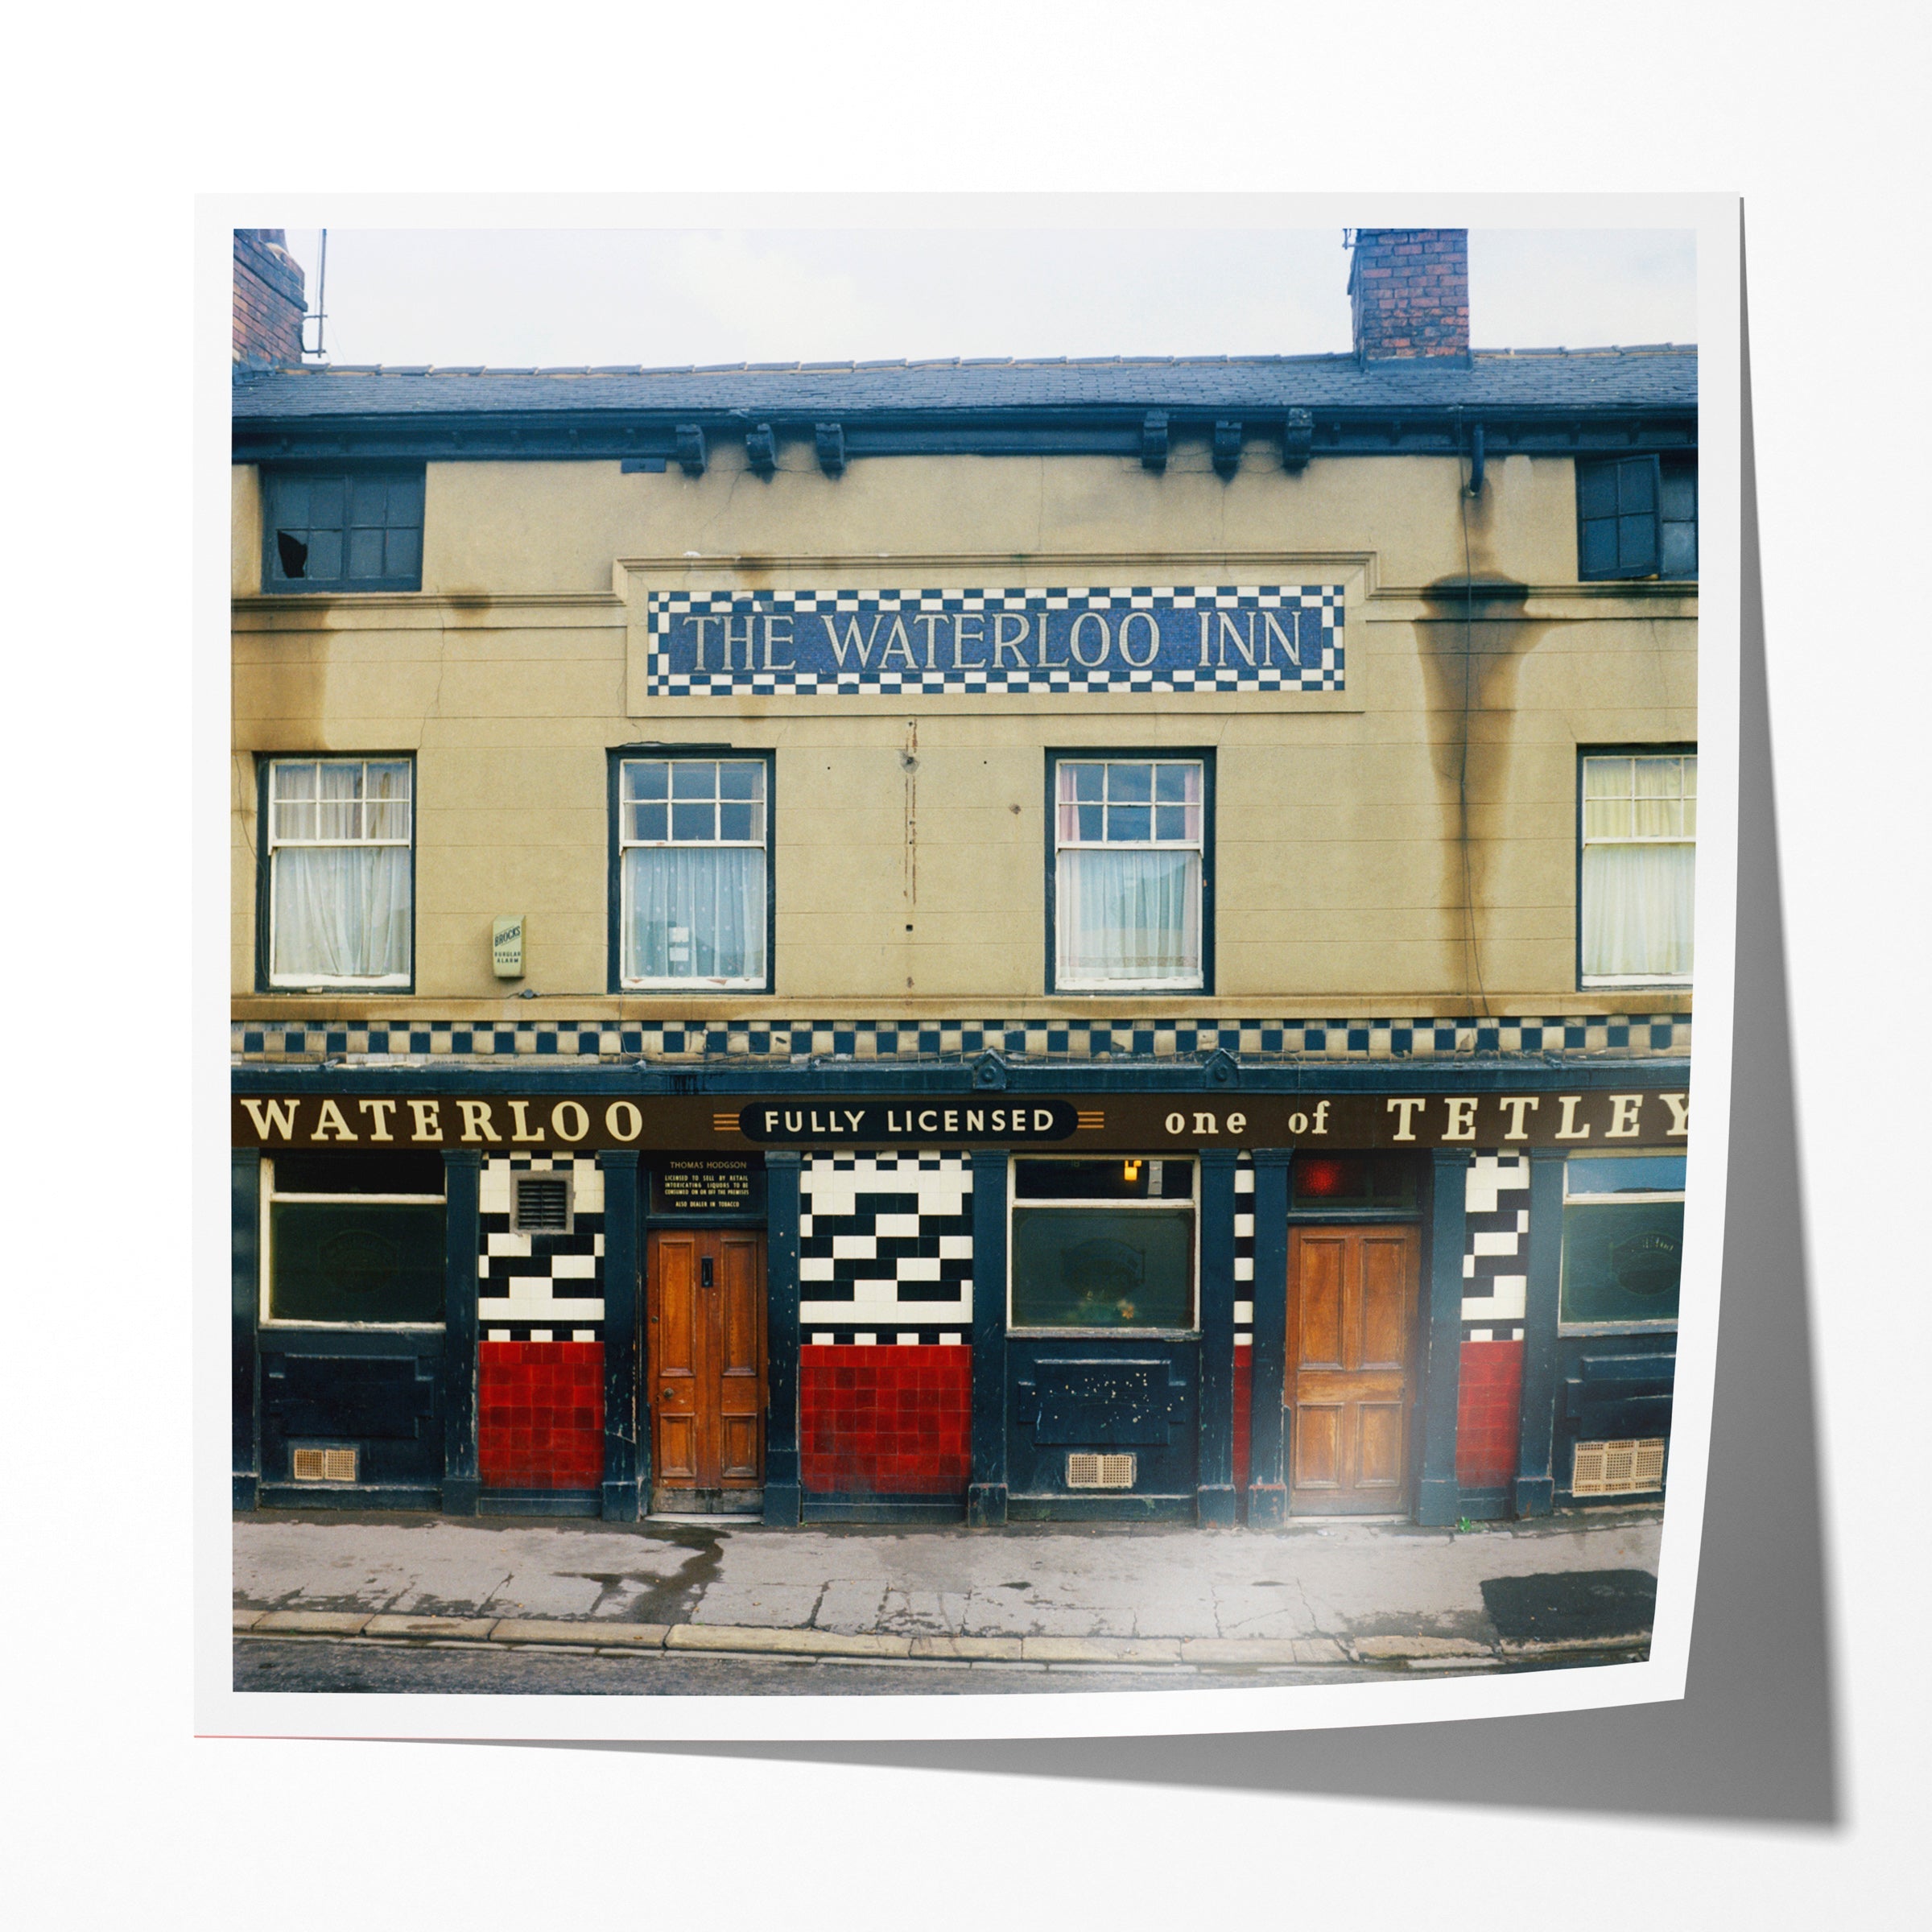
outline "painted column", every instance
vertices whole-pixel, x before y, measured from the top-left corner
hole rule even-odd
[[[1201,1151],[1200,1299],[1200,1375],[1197,1479],[1199,1521],[1203,1525],[1232,1526],[1236,1520],[1233,1471],[1236,1151],[1230,1148]]]
[[[603,1466],[600,1510],[602,1521],[638,1521],[649,1480],[648,1452],[640,1453],[638,1345],[641,1251],[639,1198],[639,1155],[636,1150],[605,1150],[597,1155],[604,1183]]]
[[[445,1292],[442,1377],[444,1425],[444,1453],[440,1509],[448,1515],[476,1515],[481,1492],[477,1417],[478,1307],[481,1153],[469,1149],[444,1152],[446,1214]]]
[[[1427,1278],[1424,1285],[1422,1315],[1426,1333],[1426,1357],[1422,1395],[1422,1463],[1416,1521],[1426,1526],[1451,1526],[1460,1514],[1460,1493],[1455,1466],[1467,1209],[1467,1177],[1472,1156],[1466,1151],[1438,1149],[1434,1152]]]
[[[1514,1486],[1515,1509],[1519,1517],[1546,1515],[1552,1511],[1554,1492],[1553,1439],[1556,1389],[1564,1155],[1559,1149],[1538,1149],[1530,1152],[1530,1196],[1517,1476]]]
[[[1251,1367],[1250,1484],[1248,1493],[1248,1522],[1251,1528],[1283,1523],[1287,1515],[1284,1405],[1286,1352],[1288,1232],[1286,1219],[1290,1149],[1265,1149],[1255,1150],[1253,1318]]]
[[[231,1149],[231,1354],[233,1440],[232,1463],[232,1508],[253,1510],[258,1505],[260,1476],[258,1395],[258,1336],[260,1290],[261,1158],[258,1149]]]
[[[1008,1150],[976,1150],[972,1154],[973,1277],[972,1280],[971,1473],[967,1502],[967,1523],[974,1527],[999,1527],[1007,1521],[1006,1383],[1007,1236]]]
[[[803,1498],[799,1435],[799,1226],[802,1158],[797,1151],[769,1151],[766,1155],[767,1199],[767,1410],[762,1521],[770,1526],[795,1526],[801,1521]]]

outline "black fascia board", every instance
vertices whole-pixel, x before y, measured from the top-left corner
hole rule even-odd
[[[248,417],[233,422],[232,452],[235,463],[617,460],[627,456],[676,457],[675,424],[696,422],[720,443],[743,431],[744,418],[725,411],[583,411],[566,412],[471,411],[435,415]],[[1463,407],[1397,403],[1314,408],[1311,457],[1458,453],[1472,423],[1481,421],[1490,452],[1562,455],[1695,448],[1698,435],[1695,409]],[[1019,407],[974,411],[852,410],[840,412],[848,458],[907,455],[1140,456],[1146,411],[1111,403],[1081,407]],[[1170,407],[1170,437],[1209,439],[1225,409]],[[812,446],[823,410],[808,416],[770,415],[780,441]],[[1264,442],[1285,409],[1245,412]]]
[[[990,1099],[990,1090],[974,1088],[972,1063],[914,1063],[901,1067],[850,1062],[750,1067],[683,1068],[636,1060],[576,1069],[559,1058],[539,1068],[365,1066],[338,1063],[245,1063],[230,1069],[234,1096],[336,1093],[368,1096],[476,1093],[691,1096],[673,1082],[696,1080],[698,1095],[973,1093]],[[1047,1066],[1009,1065],[1004,1092],[1024,1095],[1129,1093],[1220,1094],[1464,1094],[1505,1092],[1655,1091],[1681,1088],[1689,1079],[1688,1056],[1659,1055],[1626,1061],[1566,1061],[1553,1056],[1476,1056],[1454,1062],[1240,1065],[1238,1086],[1207,1088],[1203,1061]]]

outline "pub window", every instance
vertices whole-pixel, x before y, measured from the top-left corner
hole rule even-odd
[[[444,1320],[445,1286],[445,1209],[443,1158],[436,1152],[281,1151],[263,1161],[262,1318],[266,1322],[340,1325],[434,1326]]]
[[[407,469],[341,472],[266,471],[263,477],[264,537],[263,588],[270,594],[414,591],[420,588],[425,473],[420,465]]]
[[[305,758],[268,760],[262,780],[262,980],[274,988],[404,987],[411,982],[413,919],[413,770],[408,759]]]
[[[1697,798],[1697,756],[1691,751],[1583,755],[1579,897],[1580,974],[1583,986],[1687,984],[1691,980]]]
[[[618,762],[617,811],[618,982],[625,989],[768,989],[771,902],[769,859],[770,760],[754,757],[623,758]]]
[[[1013,1162],[1009,1242],[1009,1324],[1013,1329],[1113,1332],[1195,1330],[1195,1164],[1189,1159],[1129,1158],[1105,1160],[1022,1160]]]
[[[1200,991],[1207,989],[1210,935],[1211,768],[1205,758],[1059,756],[1049,762],[1052,795],[1049,985],[1055,992]]]
[[[1697,462],[1694,452],[1649,454],[1576,464],[1579,577],[1584,580],[1649,578],[1693,580],[1698,576]]]
[[[1566,1328],[1591,1331],[1675,1328],[1678,1312],[1686,1158],[1679,1153],[1571,1158],[1565,1164],[1559,1307],[1560,1324]]]

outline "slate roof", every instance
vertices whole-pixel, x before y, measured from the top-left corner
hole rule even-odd
[[[1476,352],[1467,366],[1418,360],[1360,365],[1352,356],[952,361],[543,369],[327,365],[289,369],[237,368],[233,387],[236,423],[478,415],[642,412],[671,417],[953,417],[1022,411],[1148,411],[1261,415],[1290,408],[1379,411],[1463,408],[1506,412],[1657,412],[1696,409],[1697,349],[1667,345],[1636,348]]]

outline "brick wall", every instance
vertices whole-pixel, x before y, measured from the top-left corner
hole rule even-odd
[[[1520,1401],[1524,1345],[1521,1341],[1464,1341],[1460,1348],[1456,1463],[1458,1483],[1466,1489],[1507,1487],[1515,1477],[1519,1441]]]
[[[481,1478],[486,1488],[594,1490],[603,1476],[603,1348],[597,1342],[485,1342],[478,1349],[479,1459]]]
[[[1369,358],[1466,356],[1469,349],[1466,229],[1363,229],[1357,232],[1349,278],[1356,353]]]
[[[298,365],[302,358],[301,324],[306,309],[304,273],[283,247],[285,230],[235,230],[232,349],[233,360]]]
[[[810,1492],[935,1496],[963,1493],[970,1478],[971,1349],[966,1346],[807,1346],[800,1349],[800,1433],[803,1487]]]

